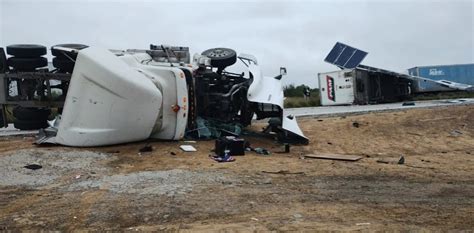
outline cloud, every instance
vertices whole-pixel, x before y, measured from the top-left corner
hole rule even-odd
[[[279,73],[279,66],[287,66],[289,75],[284,79],[285,83],[305,84],[313,87],[317,86],[317,73],[330,71],[338,69],[322,61],[336,41],[344,42],[369,52],[364,64],[399,71],[415,66],[437,64],[470,63],[474,61],[473,30],[473,1],[272,1],[134,1],[120,0],[84,1],[80,0],[68,1],[0,0],[0,44],[4,46],[15,43],[36,43],[48,46],[61,43],[82,43],[94,46],[122,49],[131,48],[147,48],[150,43],[189,46],[192,52],[201,52],[208,48],[221,46],[233,48],[239,52],[254,54],[259,60],[264,73],[270,76]]]

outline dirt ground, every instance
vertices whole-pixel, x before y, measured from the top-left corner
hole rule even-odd
[[[290,154],[280,153],[284,148],[269,138],[246,136],[254,147],[263,147],[271,151],[272,155],[258,155],[252,151],[230,163],[218,163],[208,158],[214,141],[191,143],[199,152],[182,152],[178,147],[185,142],[150,142],[154,150],[143,154],[138,152],[147,142],[96,148],[38,147],[32,144],[34,137],[20,137],[0,138],[0,230],[26,230],[30,229],[73,230],[161,230],[246,232],[251,231],[376,230],[428,231],[474,230],[474,105],[469,105],[325,118],[303,118],[298,120],[304,132],[311,139],[308,146],[292,146]],[[362,159],[356,162],[337,161],[303,158],[307,154],[337,154],[362,155]],[[379,163],[378,160],[395,161],[403,155],[406,164]],[[29,164],[40,164],[42,169],[30,170],[22,167]],[[263,125],[258,124],[252,127],[259,130]]]

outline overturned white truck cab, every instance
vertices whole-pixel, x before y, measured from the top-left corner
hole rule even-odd
[[[78,53],[73,70],[62,113],[49,128],[41,130],[37,143],[50,143],[81,147],[111,145],[148,139],[179,140],[188,135],[200,136],[198,132],[202,126],[198,122],[203,119],[212,119],[222,123],[240,124],[244,127],[250,124],[253,119],[273,118],[278,119],[268,128],[282,141],[307,144],[308,140],[298,126],[294,117],[286,115],[283,109],[284,96],[280,79],[287,72],[284,68],[277,77],[263,77],[257,61],[252,55],[236,55],[235,50],[220,48],[207,50],[201,54],[195,54],[191,62],[188,47],[157,46],[151,45],[149,50],[129,50],[121,51],[90,47],[78,51],[64,49],[65,51]],[[226,68],[234,64],[239,60],[247,69],[240,74],[227,72]]]

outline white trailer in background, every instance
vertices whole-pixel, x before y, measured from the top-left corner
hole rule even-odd
[[[341,71],[336,71],[318,74],[320,97],[321,105],[325,106],[336,105],[348,105],[353,104],[355,99],[354,90],[354,84],[351,70],[339,70]]]
[[[395,102],[409,98],[411,94],[412,86],[413,81],[395,74],[358,68],[352,69],[347,69],[318,74],[321,105],[326,106],[359,104],[363,105],[368,104],[373,104]]]
[[[318,78],[320,90],[321,105],[339,105],[362,104],[371,104],[401,101],[408,98],[413,92],[417,90],[418,83],[421,82],[436,86],[447,88],[451,90],[474,91],[474,86],[445,80],[434,80],[417,76],[409,75],[364,65],[360,65],[368,53],[363,51],[339,42],[337,42],[325,59],[326,62],[333,64],[342,69],[338,71],[318,74]]]

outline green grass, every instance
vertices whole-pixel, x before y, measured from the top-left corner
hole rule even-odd
[[[320,106],[320,101],[319,96],[313,96],[306,100],[302,97],[287,97],[284,102],[284,107],[287,108],[292,108],[307,107],[311,107]]]

